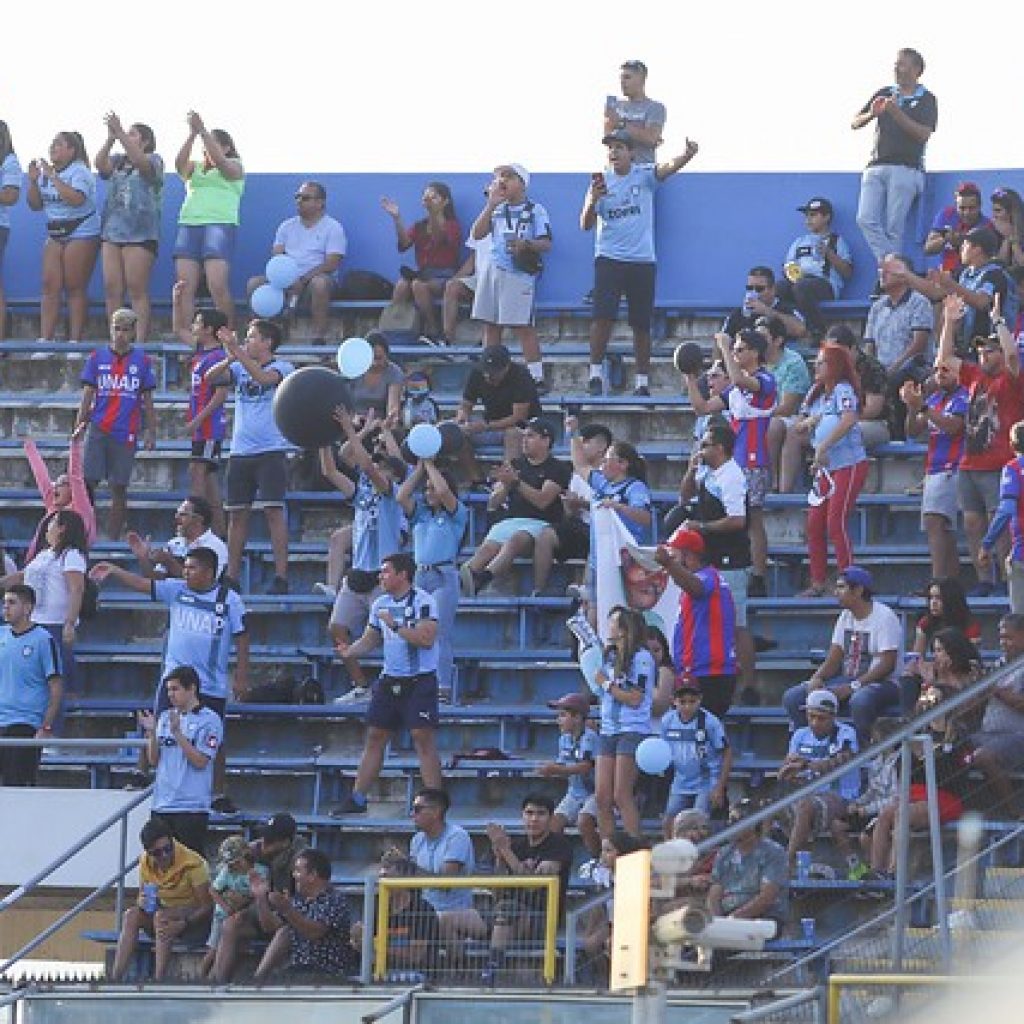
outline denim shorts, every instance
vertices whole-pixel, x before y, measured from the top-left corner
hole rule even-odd
[[[641,742],[648,738],[648,734],[630,731],[614,735],[599,735],[596,744],[595,753],[597,757],[624,756],[634,756],[637,749]]]
[[[235,249],[237,230],[236,225],[220,224],[207,225],[179,225],[175,240],[173,252],[174,258],[188,259],[200,263],[208,259],[231,260]]]

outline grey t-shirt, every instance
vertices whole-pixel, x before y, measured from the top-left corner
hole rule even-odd
[[[788,887],[789,881],[786,854],[781,846],[769,839],[760,838],[750,854],[743,854],[736,845],[730,845],[721,850],[715,860],[712,872],[712,880],[723,887],[722,910],[727,915],[752,900],[760,891],[764,883],[775,883],[780,887],[776,901],[764,912],[763,917],[784,921],[788,914]]]
[[[122,244],[158,241],[160,236],[162,195],[164,178],[164,165],[161,157],[154,153],[148,155],[154,178],[150,180],[145,179],[125,155],[117,154],[112,159],[113,170],[108,182],[106,200],[102,216],[102,240]]]
[[[1017,733],[1024,736],[1024,713],[1016,710],[994,696],[990,696],[985,709],[981,727],[982,733]],[[1018,694],[1024,692],[1024,677],[1018,675],[1005,681],[999,688],[1011,691]]]
[[[350,387],[354,414],[365,415],[372,406],[378,417],[386,416],[388,388],[393,384],[403,384],[404,378],[402,371],[394,362],[389,362],[383,374],[373,382],[369,381],[366,374],[352,381]]]
[[[615,114],[629,126],[643,127],[664,126],[667,117],[665,106],[661,103],[648,98],[641,100],[628,100],[623,97],[618,97],[614,107]],[[636,144],[633,153],[633,164],[652,164],[656,162],[655,148]]]

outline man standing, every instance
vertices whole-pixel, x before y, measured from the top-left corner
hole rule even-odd
[[[294,195],[298,214],[282,222],[277,229],[271,255],[285,254],[295,259],[301,275],[286,291],[288,306],[294,309],[308,293],[311,308],[313,342],[319,344],[327,340],[329,308],[337,283],[338,271],[347,250],[347,239],[342,225],[325,211],[327,194],[324,185],[315,181],[304,181]],[[248,295],[267,282],[266,276],[258,276],[250,279],[247,285]]]
[[[223,741],[223,722],[216,712],[202,705],[199,698],[200,678],[192,666],[179,666],[168,674],[163,682],[169,706],[157,719],[149,709],[139,712],[138,721],[147,740],[146,757],[155,774],[152,812],[168,823],[175,838],[185,846],[198,852],[205,850],[208,819],[212,801],[213,761]]]
[[[15,583],[3,595],[4,626],[0,629],[0,737],[49,739],[59,711],[63,692],[59,652],[53,637],[44,627],[32,623],[31,617],[35,604],[35,594],[31,587]],[[39,747],[0,747],[0,786],[29,786],[35,784],[41,752]]]
[[[331,862],[322,850],[306,848],[296,858],[292,874],[294,895],[274,890],[265,878],[252,874],[250,883],[260,921],[265,931],[273,931],[273,935],[253,978],[258,983],[263,981],[285,964],[288,976],[325,976],[333,979],[356,971],[356,955],[350,941],[351,921],[346,899],[331,883]]]
[[[662,133],[667,118],[665,105],[647,97],[645,91],[648,70],[643,61],[629,59],[620,66],[620,78],[621,98],[610,94],[606,99],[604,113],[603,136],[615,132],[623,132],[632,144],[636,164],[650,165],[656,162],[656,150],[662,139]]]
[[[410,554],[398,553],[385,557],[378,576],[383,593],[373,603],[365,632],[354,644],[341,644],[337,649],[342,658],[360,658],[383,643],[383,670],[374,685],[367,716],[367,735],[354,786],[348,798],[332,814],[365,814],[367,810],[367,793],[379,775],[388,743],[397,731],[408,729],[418,756],[421,776],[426,787],[443,789],[443,780],[434,735],[438,724],[438,688],[436,672],[438,656],[436,604],[431,594],[412,586],[417,566]]]
[[[849,701],[850,712],[861,744],[868,743],[873,722],[888,709],[898,707],[900,694],[894,678],[902,634],[899,618],[891,608],[873,598],[871,573],[857,566],[851,566],[840,573],[835,585],[836,596],[842,610],[836,621],[827,657],[807,681],[789,688],[783,695],[783,702],[795,730],[807,725],[806,708],[808,694],[827,687],[842,702]]]
[[[802,317],[794,307],[777,296],[775,272],[768,266],[755,266],[748,271],[743,305],[733,310],[724,321],[721,332],[732,338],[741,331],[754,328],[758,318],[776,316],[784,325],[789,338],[796,339],[806,336],[807,328]]]
[[[824,332],[825,325],[820,308],[820,302],[838,298],[844,283],[853,274],[852,252],[845,239],[832,230],[833,208],[829,199],[820,196],[812,198],[797,210],[804,214],[807,231],[792,242],[787,252],[785,263],[786,279],[779,283],[778,293],[784,300],[794,302],[806,322],[808,330],[814,338],[820,338]]]
[[[156,424],[153,396],[156,380],[150,357],[133,345],[137,316],[131,309],[117,309],[111,317],[111,343],[105,349],[95,349],[86,361],[81,377],[83,388],[74,434],[85,431],[84,474],[88,486],[93,489],[103,480],[108,480],[111,493],[111,504],[107,532],[110,539],[119,540],[124,527],[127,509],[127,493],[139,437],[142,432],[146,451],[155,448]]]
[[[175,512],[175,534],[163,548],[158,548],[144,540],[135,532],[128,532],[127,543],[139,562],[142,575],[152,578],[160,578],[164,576],[181,577],[184,559],[188,552],[198,547],[210,548],[216,554],[218,563],[217,580],[227,567],[227,549],[224,543],[211,529],[212,508],[206,500],[198,495],[184,499]]]
[[[980,189],[974,182],[964,181],[957,186],[954,197],[956,203],[939,211],[924,244],[924,252],[928,255],[941,255],[940,268],[953,273],[961,267],[961,247],[966,234],[976,227],[991,227],[991,221],[983,215]]]
[[[227,372],[234,387],[235,403],[231,455],[228,462],[226,508],[229,514],[228,545],[228,575],[234,582],[240,578],[241,559],[247,537],[252,503],[258,496],[264,506],[274,559],[275,575],[267,589],[268,594],[288,593],[288,536],[284,505],[287,486],[286,454],[292,447],[277,428],[272,412],[273,397],[279,384],[294,368],[291,363],[274,357],[283,339],[281,328],[271,320],[255,319],[250,322],[244,345],[239,344],[233,332],[224,331],[220,337],[228,358],[207,370],[207,379],[217,381]]]
[[[891,425],[893,437],[904,439],[905,408],[899,397],[899,390],[906,380],[919,381],[924,378],[929,343],[934,327],[934,315],[931,303],[919,292],[911,288],[906,277],[912,268],[906,256],[889,252],[884,258],[880,270],[879,282],[882,295],[871,304],[865,327],[863,343],[872,347],[873,352],[886,371],[892,416]]]
[[[916,50],[905,48],[898,51],[895,63],[895,85],[879,88],[854,118],[850,127],[857,131],[875,120],[874,142],[868,165],[862,175],[857,222],[879,266],[887,253],[903,251],[902,241],[907,218],[914,201],[925,189],[924,156],[925,147],[937,124],[937,102],[935,96],[918,82],[925,68],[924,58]]]
[[[593,176],[580,217],[580,230],[589,231],[596,227],[593,302],[593,317],[590,330],[590,394],[596,396],[604,393],[603,362],[622,295],[626,296],[629,323],[633,333],[636,368],[634,395],[648,398],[651,345],[651,325],[655,295],[654,195],[656,186],[683,168],[697,153],[698,145],[687,138],[685,152],[670,161],[654,166],[634,164],[634,141],[626,130],[617,130],[601,140],[608,148],[609,169]]]
[[[680,588],[680,611],[673,635],[673,659],[678,684],[687,679],[699,685],[703,706],[718,718],[723,718],[731,704],[736,682],[735,635],[736,612],[731,593],[720,572],[707,562],[704,538],[700,534],[684,525],[675,531],[665,545],[658,547],[654,557]]]
[[[543,265],[543,255],[550,250],[552,243],[551,225],[546,209],[528,198],[529,172],[520,164],[498,165],[488,190],[486,203],[472,227],[472,237],[478,241],[490,235],[492,242],[491,255],[477,279],[472,316],[485,323],[483,341],[485,347],[500,344],[502,327],[511,327],[522,348],[524,360],[539,392],[546,393],[540,348],[534,320],[535,286]]]

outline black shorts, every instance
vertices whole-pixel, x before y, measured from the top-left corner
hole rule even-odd
[[[731,706],[736,686],[736,675],[714,675],[696,678],[701,690],[701,705],[717,717],[722,718]]]
[[[557,538],[555,553],[556,559],[561,562],[577,558],[584,559],[588,557],[590,549],[590,526],[577,516],[569,516],[553,527]]]
[[[205,463],[210,471],[215,471],[218,467],[221,459],[222,445],[222,440],[193,440],[191,451],[191,461]]]
[[[624,294],[627,302],[629,325],[636,330],[649,332],[651,327],[655,294],[656,264],[626,262],[598,256],[595,260],[593,297],[593,317],[597,320],[617,320],[620,300]]]
[[[133,242],[117,242],[102,238],[103,244],[114,246],[121,249],[138,247],[149,251],[155,259],[158,255],[159,246],[157,240],[148,240]]]
[[[232,455],[228,460],[225,507],[228,511],[249,508],[258,495],[264,506],[284,506],[287,487],[286,452],[274,451],[253,455],[238,456]]]
[[[438,687],[436,674],[432,672],[410,677],[393,677],[382,674],[374,684],[366,720],[369,725],[391,732],[429,728],[434,729],[438,724]]]

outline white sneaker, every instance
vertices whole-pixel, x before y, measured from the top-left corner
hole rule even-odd
[[[371,695],[370,687],[354,687],[349,691],[343,695],[334,699],[332,703],[338,705],[342,705],[369,700]]]

